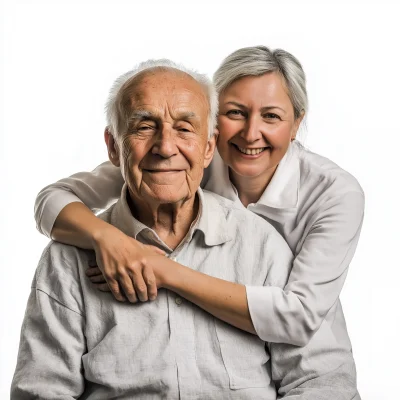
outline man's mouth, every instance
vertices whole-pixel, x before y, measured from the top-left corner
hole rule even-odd
[[[238,145],[234,144],[233,144],[237,150],[238,150],[242,153],[248,155],[257,155],[270,148],[270,146],[263,147],[257,148],[247,148],[239,147]]]
[[[182,170],[172,169],[145,169],[143,170],[152,173],[166,173],[170,172],[171,173],[175,172],[179,172]]]

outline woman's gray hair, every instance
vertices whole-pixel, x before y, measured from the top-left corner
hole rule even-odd
[[[141,63],[133,69],[122,75],[115,80],[110,92],[105,108],[108,128],[110,132],[116,139],[120,137],[126,132],[127,126],[127,116],[122,103],[124,92],[129,86],[130,81],[138,74],[146,70],[156,70],[154,69],[166,70],[171,69],[180,71],[187,74],[197,81],[203,89],[209,102],[208,133],[209,138],[213,137],[218,111],[218,96],[214,86],[210,79],[205,75],[189,69],[170,60],[166,59],[151,60],[153,59]]]
[[[240,78],[247,76],[258,76],[272,72],[277,72],[284,78],[294,110],[294,115],[296,119],[300,116],[303,111],[307,113],[308,105],[308,99],[307,95],[305,74],[299,61],[291,54],[281,49],[271,50],[264,46],[257,46],[239,49],[228,56],[222,63],[214,75],[214,83],[218,93],[222,93],[229,85]]]

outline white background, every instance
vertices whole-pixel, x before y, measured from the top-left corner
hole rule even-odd
[[[35,194],[45,185],[77,171],[91,169],[107,158],[102,132],[105,124],[103,105],[113,79],[144,59],[167,57],[211,75],[225,56],[237,48],[259,44],[286,49],[300,59],[307,74],[310,108],[304,142],[312,150],[330,158],[357,177],[366,193],[365,220],[360,242],[341,296],[358,369],[359,390],[363,399],[385,400],[399,398],[400,353],[399,349],[400,329],[399,261],[400,237],[399,199],[400,93],[400,7],[395,2],[375,1],[354,2],[222,1],[203,2],[141,1],[9,1],[1,8],[2,26],[0,71],[2,75],[0,129],[1,174],[0,307],[0,399],[7,399],[16,361],[20,328],[36,265],[47,240],[36,231],[33,216]]]

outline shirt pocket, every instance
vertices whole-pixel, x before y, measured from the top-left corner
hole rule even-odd
[[[146,340],[132,332],[132,328],[123,324],[117,324],[110,329],[102,340],[82,357],[86,380],[99,384],[99,385],[120,390],[146,390],[153,385],[162,391],[173,385],[176,380],[176,368],[170,353],[169,346],[165,346],[161,339],[158,341]]]
[[[220,346],[221,354],[229,379],[229,384],[231,389],[240,389],[266,387],[270,386],[271,382],[270,358],[268,350],[266,349],[265,342],[256,336],[233,327],[219,320],[215,320],[217,338]]]

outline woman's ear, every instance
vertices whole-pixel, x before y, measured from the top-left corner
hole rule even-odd
[[[112,163],[115,166],[119,167],[120,165],[119,152],[118,147],[113,135],[110,132],[108,127],[107,126],[104,132],[104,136],[105,142],[107,146],[109,159]]]
[[[305,115],[305,111],[303,110],[302,110],[299,116],[295,121],[291,137],[291,141],[294,141],[296,138],[297,133],[300,125]]]

